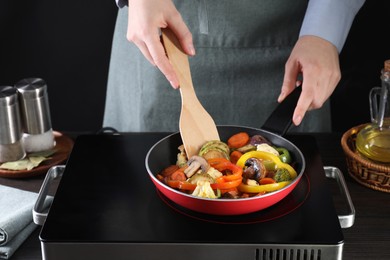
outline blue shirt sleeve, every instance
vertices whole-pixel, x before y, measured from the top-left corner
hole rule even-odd
[[[366,0],[310,0],[306,12],[300,32],[300,36],[307,35],[312,35],[320,37],[330,42],[336,46],[339,52],[341,51],[353,22],[355,16]]]

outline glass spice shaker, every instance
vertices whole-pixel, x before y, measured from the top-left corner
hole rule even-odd
[[[0,163],[7,162],[17,161],[24,158],[26,154],[22,144],[22,133],[20,113],[19,105],[18,100],[18,92],[14,87],[10,86],[0,86]]]
[[[23,131],[23,144],[26,152],[36,152],[49,150],[55,146],[54,135],[52,129],[49,105],[46,82],[42,79],[38,78],[27,78],[19,81],[15,85],[19,93],[19,98],[21,110]]]

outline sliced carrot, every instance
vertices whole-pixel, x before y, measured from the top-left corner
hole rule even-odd
[[[244,132],[240,132],[233,135],[228,139],[227,143],[230,148],[239,148],[244,146],[250,141],[250,137],[249,137],[248,133]]]
[[[236,150],[234,151],[230,154],[230,161],[235,164],[237,164],[235,163],[239,160],[238,159],[244,154],[239,151]]]
[[[210,158],[212,159],[208,159],[207,161],[210,165],[210,166],[214,167],[218,165],[227,164],[231,163],[228,159],[222,158]]]
[[[171,165],[169,166],[163,170],[161,171],[160,175],[165,176],[163,177],[167,177],[169,176],[180,168],[178,165]]]
[[[186,190],[193,191],[197,186],[196,184],[192,184],[186,181],[180,181],[168,180],[167,183],[167,185],[173,188],[182,190]]]
[[[160,174],[157,174],[156,176],[158,180],[163,182],[164,181],[164,177]]]
[[[184,175],[184,171],[186,167],[182,167],[175,171],[170,175],[168,176],[169,180],[180,181],[185,181],[187,179],[185,173]]]
[[[264,178],[262,178],[259,183],[262,185],[268,184],[272,184],[277,182],[272,178],[266,177]]]

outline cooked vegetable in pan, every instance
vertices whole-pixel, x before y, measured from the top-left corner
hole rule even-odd
[[[276,147],[264,137],[260,135],[250,136],[245,132],[239,132],[228,139],[226,143],[219,141],[209,141],[202,146],[198,154],[188,159],[182,145],[179,148],[176,165],[171,165],[160,172],[157,176],[158,179],[167,185],[182,192],[200,197],[213,199],[220,198],[238,199],[261,195],[281,189],[289,184],[297,177],[297,173],[292,164],[293,160],[288,150],[284,147]]]

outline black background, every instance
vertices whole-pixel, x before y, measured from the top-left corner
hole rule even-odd
[[[50,105],[53,128],[59,131],[78,131],[85,132],[96,131],[101,129],[112,38],[117,11],[117,7],[114,0],[75,0],[59,1],[37,0],[33,1],[23,0],[0,0],[0,85],[12,85],[22,78],[33,77],[43,78],[48,84]],[[331,98],[333,127],[333,131],[344,131],[355,125],[369,121],[368,91],[373,87],[380,84],[380,71],[385,60],[390,58],[390,50],[388,12],[390,5],[389,1],[383,0],[372,1],[368,0],[356,17],[345,46],[340,56],[340,61],[343,78]]]
[[[43,78],[47,83],[53,129],[61,131],[95,131],[101,128],[112,38],[116,19],[117,7],[114,0],[67,0],[63,1],[35,0],[31,1],[27,0],[0,0],[0,85],[12,85],[22,78],[33,77]]]

